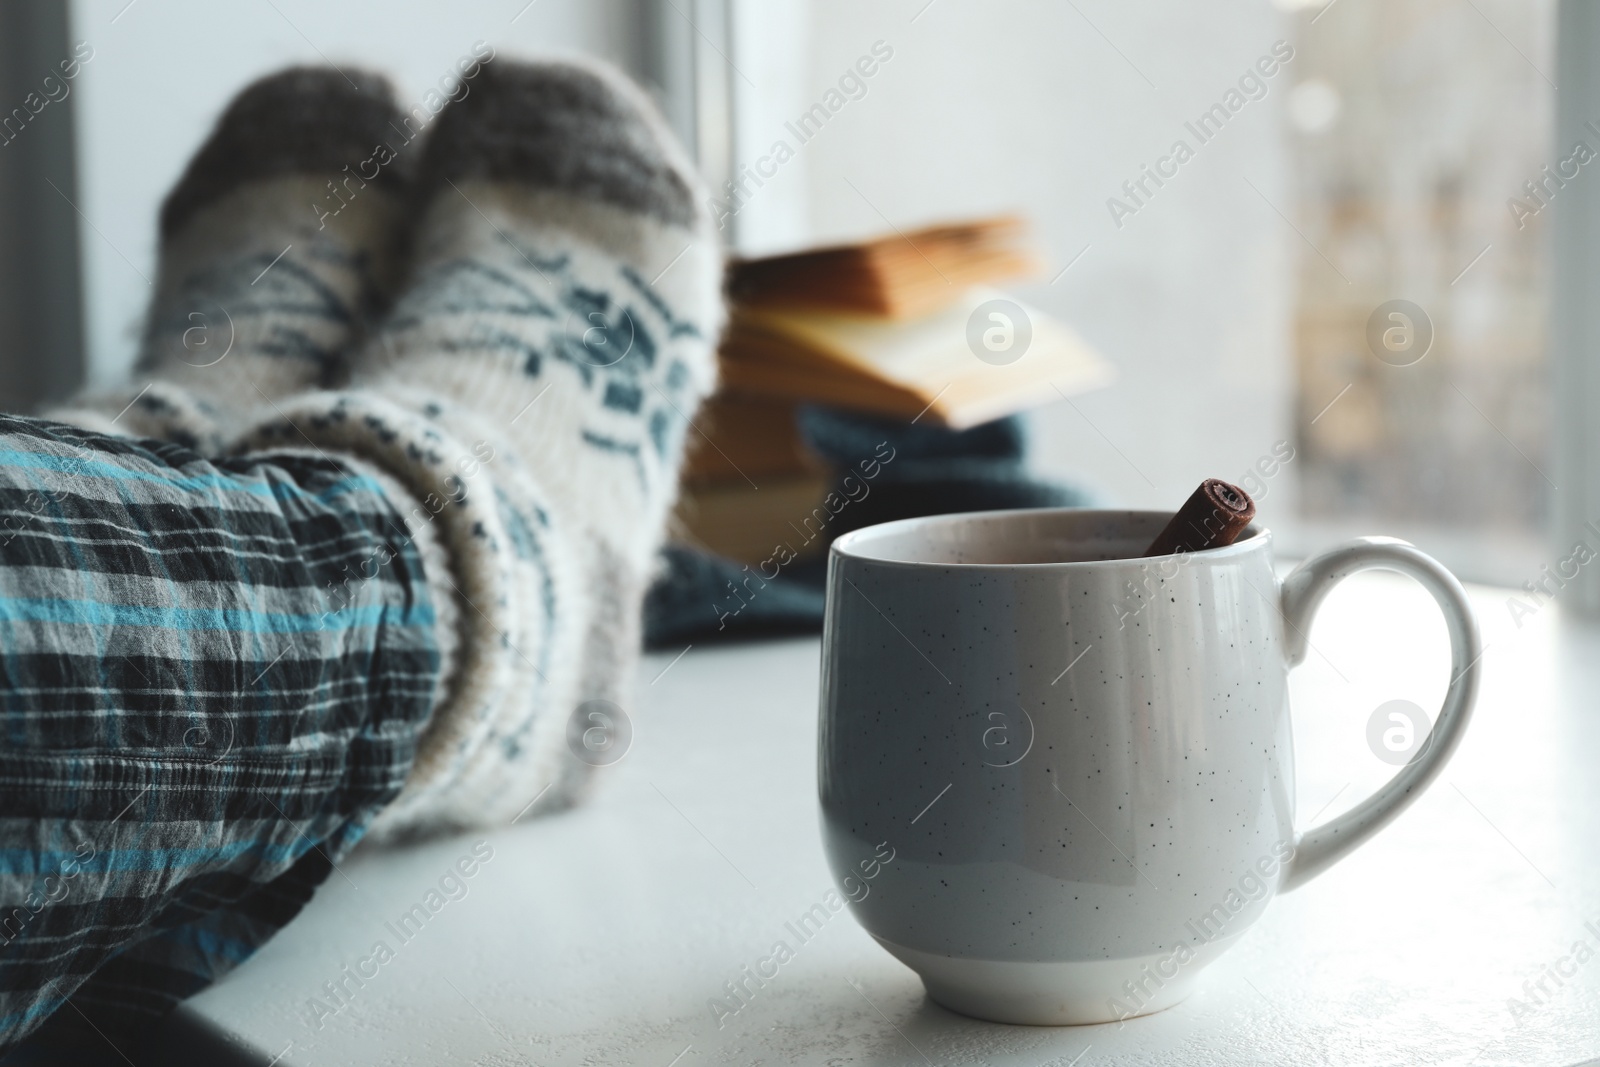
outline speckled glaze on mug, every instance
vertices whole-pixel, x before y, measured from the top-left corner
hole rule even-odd
[[[1475,622],[1459,583],[1437,563],[1405,542],[1367,537],[1324,552],[1280,583],[1273,572],[1269,531],[1254,526],[1233,546],[1180,557],[1134,558],[1171,516],[1158,512],[1032,509],[904,520],[853,532],[834,542],[830,556],[820,710],[819,790],[828,859],[860,922],[886,949],[918,972],[932,998],[955,1011],[1003,1022],[1045,1024],[1105,1022],[1158,1010],[1184,999],[1200,971],[1258,918],[1272,896],[1312,877],[1397,815],[1439,771],[1461,737],[1476,692],[1479,644]],[[1434,593],[1449,623],[1454,678],[1427,742],[1389,784],[1348,813],[1297,835],[1286,671],[1303,658],[1312,614],[1325,592],[1346,575],[1374,566],[1402,571]],[[866,864],[877,874],[867,895],[851,892]],[[896,858],[876,870],[885,842]]]

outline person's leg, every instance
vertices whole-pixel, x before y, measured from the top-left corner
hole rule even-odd
[[[75,401],[49,416],[99,431],[177,441],[207,455],[220,455],[253,410],[267,412],[290,395],[342,382],[346,352],[390,295],[399,270],[402,219],[416,147],[386,79],[363,70],[295,67],[258,80],[233,99],[162,205],[158,273],[136,368],[125,386]]]
[[[81,1013],[112,1036],[169,1007],[242,958],[290,918],[405,782],[422,728],[441,693],[458,621],[425,580],[443,569],[430,523],[407,523],[408,497],[391,480],[365,464],[306,451],[210,462],[179,446],[104,436],[58,424],[0,416],[0,884],[0,1051],[8,1049],[55,1010]]]
[[[322,842],[331,862],[365,825],[387,837],[497,822],[571,803],[591,769],[567,750],[568,719],[590,699],[624,699],[639,655],[639,601],[673,496],[687,421],[715,379],[713,346],[721,324],[720,253],[697,179],[644,96],[612,72],[578,65],[486,66],[472,93],[437,120],[414,276],[382,335],[357,360],[350,391],[284,398],[238,447],[318,450],[293,462],[345,467],[355,455],[393,479],[386,495],[415,538],[354,559],[347,553],[318,571],[336,614],[371,606],[370,571],[420,564],[438,623],[431,633],[440,654],[459,649],[419,738],[416,718],[382,713],[398,699],[363,649],[324,668],[332,702],[375,714],[370,760],[364,732],[341,734],[360,781],[336,787],[311,777],[253,789],[279,806],[277,823],[242,804],[144,846],[143,910],[118,922],[120,957],[73,947],[30,973],[34,1015],[47,1011],[53,974],[97,972],[81,994],[113,1019],[178,998],[230,965],[283,922],[325,872],[303,844]],[[261,730],[254,720],[302,723],[292,699],[276,696],[266,708],[199,723],[209,746],[226,725],[261,744],[262,764],[290,735]],[[12,825],[20,864],[45,877],[46,853],[78,846],[37,815]],[[218,678],[210,692],[248,695],[283,666],[244,640],[249,668]],[[91,706],[66,714],[96,745],[121,719]],[[244,768],[184,759],[185,774],[226,776],[208,798],[223,799]],[[140,515],[159,542],[150,551],[185,553],[190,536],[164,537],[163,512]],[[192,889],[174,877],[196,863],[208,877],[217,863],[234,881]],[[232,477],[263,477],[289,458],[218,463]],[[120,645],[83,656],[113,666],[143,639],[112,626]],[[143,815],[95,808],[91,824],[120,823]],[[235,590],[217,574],[207,593],[227,605]],[[416,760],[399,770],[386,761],[414,744]],[[318,528],[341,544],[340,520],[330,517]],[[253,555],[217,551],[214,559],[244,565]],[[405,787],[374,821],[374,814],[403,779]],[[250,843],[260,837],[280,851],[267,853]]]

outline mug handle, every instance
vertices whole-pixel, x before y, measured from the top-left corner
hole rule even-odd
[[[1279,890],[1285,892],[1299,887],[1357,847],[1405,809],[1437,776],[1461,740],[1477,695],[1482,648],[1477,622],[1461,584],[1445,567],[1407,542],[1389,537],[1362,537],[1334,547],[1302,563],[1283,582],[1280,596],[1288,666],[1298,666],[1306,656],[1312,616],[1327,593],[1344,578],[1361,571],[1378,568],[1393,570],[1413,578],[1435,598],[1447,623],[1451,648],[1451,679],[1440,711],[1425,742],[1393,778],[1370,797],[1338,817],[1296,835],[1294,856],[1287,866]]]

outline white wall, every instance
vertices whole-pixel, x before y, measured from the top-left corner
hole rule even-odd
[[[474,0],[470,3],[442,3],[432,0],[253,0],[249,3],[175,0],[72,0],[73,39],[87,41],[96,51],[76,83],[81,211],[89,224],[82,231],[90,376],[95,384],[115,380],[130,365],[154,267],[158,205],[230,96],[246,83],[275,68],[297,62],[357,63],[390,72],[407,104],[413,102],[480,39],[509,54],[552,48],[582,49],[638,70],[642,53],[636,0]]]
[[[1213,103],[1289,29],[1281,13],[1262,0],[1194,4],[1168,0],[1126,6],[1105,0],[916,0],[810,0],[809,63],[796,112],[813,103],[879,39],[895,50],[859,100],[850,101],[747,206],[744,231],[758,247],[779,242],[800,210],[810,239],[857,237],[946,217],[1019,209],[1035,219],[1056,273],[1089,246],[1064,277],[1015,287],[1022,296],[1071,323],[1117,364],[1121,380],[1110,389],[1041,410],[1032,418],[1037,464],[1043,471],[1085,481],[1117,502],[1171,508],[1205,476],[1236,478],[1290,432],[1291,357],[1289,343],[1293,230],[1273,209],[1293,217],[1279,111],[1295,79],[1294,63],[1267,81],[1267,96],[1246,106],[1136,215],[1115,226],[1105,201],[1181,137],[1198,146],[1182,125]],[[1292,513],[1292,466],[1273,481],[1262,514],[1277,523]],[[768,100],[781,98],[780,70],[754,62],[746,70]],[[771,138],[747,124],[738,158],[764,153]],[[805,183],[803,210],[791,203],[796,181]],[[770,137],[783,134],[780,116],[770,117]]]
[[[758,165],[779,137],[787,137],[782,124],[805,109],[812,101],[807,98],[813,81],[812,0],[730,0],[733,52],[739,70],[729,72],[728,82],[736,88],[731,173]],[[750,196],[741,198],[740,209],[725,229],[725,236],[749,255],[806,245],[812,235],[808,207],[808,175],[802,160],[790,160],[771,179],[763,179],[759,190],[747,184]],[[725,201],[729,193],[724,189],[714,189],[718,198]]]

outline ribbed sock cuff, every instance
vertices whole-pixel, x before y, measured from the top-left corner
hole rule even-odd
[[[227,436],[217,412],[206,400],[180,385],[162,381],[150,381],[145,384],[80,397],[63,406],[42,412],[43,417],[98,432],[126,437],[159,439],[179,444],[212,459],[227,451]]]
[[[403,793],[378,819],[371,832],[380,839],[512,819],[540,788],[551,785],[540,806],[563,806],[583,780],[564,744],[565,719],[580,688],[578,668],[590,618],[581,565],[515,460],[486,439],[469,443],[446,432],[430,418],[370,392],[310,393],[282,406],[279,416],[248,431],[237,445],[240,450],[303,448],[354,456],[379,468],[406,500],[408,527],[427,530],[433,546],[423,560],[434,599],[454,604],[456,621],[455,667],[420,743],[416,763]]]

